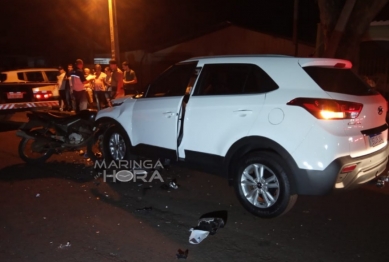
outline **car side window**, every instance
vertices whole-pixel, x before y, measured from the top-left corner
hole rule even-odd
[[[38,71],[36,72],[26,72],[27,80],[27,81],[38,82],[43,82],[44,80],[42,73],[43,72]]]
[[[45,73],[49,82],[56,82],[57,80],[58,72],[56,71],[45,71]]]
[[[22,72],[18,72],[20,73],[17,73],[18,80],[20,80],[24,81],[25,79],[24,78],[24,74]]]
[[[185,94],[186,95],[190,95],[191,91],[192,90],[195,83],[197,79],[199,74],[200,74],[201,69],[199,66],[198,69],[197,67],[190,78]]]
[[[209,64],[204,66],[195,91],[195,95],[226,95],[243,94],[264,93],[278,88],[274,81],[260,68],[258,66],[251,64]]]
[[[164,72],[161,76],[157,78],[157,80],[150,85],[147,92],[146,97],[156,97],[179,96],[184,96],[188,87],[189,83],[198,62],[189,62],[191,63],[178,64],[171,67]]]
[[[278,86],[274,81],[264,70],[257,66],[253,65],[252,65],[245,84],[244,87],[243,93],[248,94],[260,93],[269,92],[278,89]]]

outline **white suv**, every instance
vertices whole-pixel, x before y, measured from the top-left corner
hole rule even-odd
[[[193,58],[174,65],[168,69],[150,85],[142,98],[127,97],[116,100],[113,108],[108,108],[99,112],[97,118],[105,132],[103,140],[103,154],[106,161],[127,159],[133,154],[150,157],[167,158],[212,173],[218,173],[228,178],[243,206],[256,216],[267,218],[279,216],[287,212],[294,204],[298,195],[322,195],[338,189],[349,189],[373,179],[385,170],[388,157],[388,127],[386,123],[387,102],[380,94],[370,88],[351,71],[352,66],[349,61],[334,59],[247,55]]]

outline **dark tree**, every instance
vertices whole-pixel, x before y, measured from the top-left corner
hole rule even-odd
[[[351,60],[354,64],[358,64],[358,60],[359,46],[361,39],[368,29],[370,24],[382,8],[387,4],[389,0],[317,0],[320,12],[320,17],[324,42],[322,53],[321,51],[317,56],[340,58]]]

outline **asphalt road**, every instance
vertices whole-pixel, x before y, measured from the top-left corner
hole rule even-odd
[[[163,182],[143,183],[122,183],[104,182],[102,177],[95,178],[96,174],[93,165],[75,151],[52,157],[44,166],[28,166],[17,155],[18,140],[14,131],[25,119],[23,113],[13,117],[13,122],[0,124],[0,261],[176,261],[177,249],[189,250],[187,261],[330,261],[388,261],[389,253],[387,245],[389,233],[389,187],[377,188],[372,182],[356,190],[340,194],[320,197],[300,196],[294,208],[284,216],[276,219],[265,220],[254,217],[241,207],[227,181],[219,177],[176,167],[160,172],[165,182],[176,179],[179,189],[164,190],[160,188]],[[226,211],[228,216],[226,225],[197,245],[189,244],[190,228],[197,225],[198,218],[207,212]],[[153,207],[150,211],[135,211],[146,207]]]

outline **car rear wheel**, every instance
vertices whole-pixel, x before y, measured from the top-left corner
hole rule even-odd
[[[239,200],[246,210],[255,215],[262,218],[273,218],[283,215],[291,209],[297,200],[297,195],[290,195],[290,184],[286,173],[287,171],[280,156],[276,154],[268,152],[259,152],[250,154],[244,157],[238,164],[237,172],[235,173],[234,184],[235,191]]]

